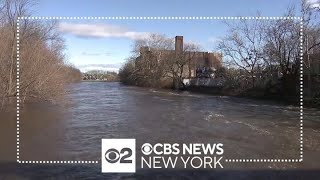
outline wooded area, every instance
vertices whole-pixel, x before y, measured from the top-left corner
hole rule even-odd
[[[21,103],[29,99],[50,101],[54,102],[64,98],[62,96],[65,91],[65,85],[72,81],[81,80],[81,74],[79,70],[66,62],[64,52],[64,40],[57,29],[58,21],[44,21],[25,19],[20,19],[17,28],[17,21],[18,17],[27,16],[31,16],[32,9],[35,4],[29,0],[5,0],[0,2],[0,66],[0,99],[1,107],[5,106],[14,97],[19,93]],[[17,90],[17,74],[19,78],[19,90]],[[16,38],[19,33],[19,39]],[[19,57],[16,56],[19,51]],[[14,98],[13,103],[17,100]]]
[[[300,84],[301,74],[301,52],[303,52],[303,64],[304,98],[311,103],[320,103],[320,13],[319,9],[312,8],[305,0],[301,1],[300,14],[296,14],[297,9],[293,7],[289,7],[282,17],[302,17],[302,20],[298,18],[264,19],[249,19],[227,20],[224,22],[228,30],[223,37],[220,37],[215,47],[213,47],[213,52],[221,52],[223,56],[223,66],[215,71],[215,77],[224,77],[226,81],[223,90],[226,94],[268,96],[280,97],[284,99],[298,100],[301,88]],[[164,79],[175,82],[182,82],[183,78],[181,76],[188,67],[188,58],[183,52],[196,51],[200,48],[197,46],[186,46],[180,56],[174,53],[163,55],[163,50],[170,50],[174,49],[172,40],[164,35],[152,35],[146,39],[134,41],[133,54],[127,61],[120,71],[120,78],[123,83],[134,85],[150,87],[163,87],[176,88],[175,83],[167,84],[163,83]],[[153,56],[140,56],[139,50],[144,47],[148,47]]]

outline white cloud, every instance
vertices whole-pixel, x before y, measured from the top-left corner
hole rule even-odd
[[[209,43],[216,44],[220,42],[222,40],[220,38],[212,37],[211,36],[208,40]]]
[[[86,56],[109,56],[112,54],[108,52],[92,52],[94,53],[90,52],[82,52],[81,55]]]
[[[87,24],[67,23],[64,22],[59,24],[59,30],[64,33],[69,33],[78,36],[82,37],[101,38],[111,38],[109,37],[118,38],[141,39],[146,37],[150,34],[146,32],[140,32],[130,31],[126,28],[118,26],[107,24]]]
[[[185,44],[185,45],[196,46],[200,46],[201,44],[200,43],[195,41],[189,40],[190,41],[186,41]]]
[[[117,72],[117,73],[119,72],[119,68],[104,67],[92,67],[88,66],[90,67],[80,68],[80,71],[84,73],[92,70],[105,71],[113,72]]]
[[[92,70],[98,70],[109,71],[118,72],[120,68],[122,65],[122,63],[119,63],[115,64],[88,64],[78,65],[77,68],[79,68],[81,72],[86,72]]]
[[[307,0],[307,2],[310,6],[311,8],[315,8],[320,9],[320,0]]]

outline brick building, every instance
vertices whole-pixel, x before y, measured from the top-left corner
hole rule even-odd
[[[153,56],[157,56],[158,61],[165,60],[166,60],[167,55],[172,55],[183,54],[187,61],[186,65],[184,67],[182,78],[191,78],[196,77],[199,72],[203,72],[207,71],[214,72],[214,71],[222,66],[222,54],[220,53],[211,52],[189,51],[184,48],[183,37],[184,36],[176,36],[175,39],[175,49],[173,50],[167,50],[151,49],[148,47],[144,47],[140,48],[140,55],[137,59],[138,62],[140,57],[141,58],[152,58]],[[148,66],[152,66],[152,64],[150,64],[145,67],[148,68]]]

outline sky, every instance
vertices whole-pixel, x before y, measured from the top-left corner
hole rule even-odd
[[[59,29],[66,41],[66,56],[68,61],[83,71],[94,69],[101,69],[114,71],[118,71],[125,59],[130,56],[134,40],[145,37],[150,33],[154,33],[165,34],[168,38],[173,38],[177,35],[184,36],[184,41],[199,44],[204,51],[213,51],[216,41],[226,33],[226,26],[219,20],[61,20],[59,23]],[[112,16],[256,16],[258,11],[263,16],[282,16],[289,6],[294,6],[298,9],[300,4],[300,0],[203,0],[161,0],[156,1],[152,0],[54,0],[40,0],[34,8],[34,16],[52,16],[57,17],[70,16],[74,17],[85,16],[105,16],[103,17]],[[320,5],[320,0],[308,0],[315,6]]]

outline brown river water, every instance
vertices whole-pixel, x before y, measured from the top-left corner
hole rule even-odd
[[[235,176],[239,179],[257,179],[254,177],[277,177],[289,172],[291,177],[298,177],[302,174],[307,174],[310,179],[318,178],[320,167],[320,113],[318,109],[304,109],[304,136],[303,162],[289,163],[262,162],[258,163],[239,163],[223,162],[224,170],[182,170],[178,169],[157,171],[151,170],[140,170],[135,174],[100,174],[101,138],[136,138],[138,147],[147,142],[152,143],[224,143],[224,159],[299,159],[300,153],[300,125],[299,108],[291,105],[286,105],[273,102],[223,96],[214,96],[185,92],[176,92],[124,86],[116,82],[81,82],[70,86],[66,105],[55,105],[43,103],[34,103],[23,105],[20,116],[20,160],[46,161],[50,160],[69,161],[73,160],[94,161],[99,161],[99,164],[64,165],[16,164],[16,117],[14,110],[0,111],[0,179],[98,179],[102,178],[123,179],[150,179],[150,177],[160,179],[174,179],[178,177],[184,179],[205,179],[209,177],[217,179],[231,179]]]

